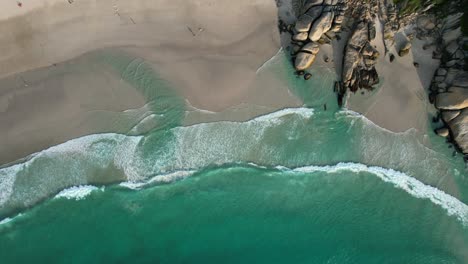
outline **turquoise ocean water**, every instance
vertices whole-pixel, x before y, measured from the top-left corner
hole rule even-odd
[[[468,188],[467,171],[460,156],[454,157],[444,140],[433,135],[429,130],[423,132],[412,130],[402,133],[393,133],[377,126],[358,114],[338,108],[333,90],[334,74],[327,69],[315,68],[313,81],[306,82],[291,75],[292,69],[282,51],[258,71],[272,71],[285,80],[293,93],[304,100],[304,107],[284,109],[243,121],[221,121],[184,126],[185,102],[141,60],[114,53],[100,52],[95,59],[111,67],[145,96],[149,102],[145,107],[124,112],[135,123],[127,134],[101,134],[85,136],[48,149],[17,162],[0,168],[0,228],[0,263],[468,263]]]

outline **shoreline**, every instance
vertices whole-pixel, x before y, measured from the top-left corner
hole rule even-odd
[[[117,50],[135,58],[144,58],[144,64],[151,68],[167,82],[181,98],[197,108],[209,111],[221,112],[246,104],[260,106],[257,110],[240,114],[240,118],[282,108],[302,105],[301,101],[289,92],[287,86],[272,72],[259,70],[263,65],[273,58],[280,48],[280,37],[277,26],[277,8],[274,2],[242,0],[235,2],[225,0],[210,4],[197,1],[142,0],[134,3],[122,2],[116,7],[111,0],[95,2],[91,0],[76,1],[71,4],[56,0],[50,0],[30,6],[26,3],[20,8],[10,2],[2,4],[0,28],[10,33],[0,38],[0,47],[11,52],[0,58],[0,112],[0,121],[7,125],[0,127],[0,145],[4,146],[0,156],[0,164],[8,163],[43,149],[83,135],[106,132],[128,133],[136,119],[145,117],[147,99],[113,70],[98,65],[90,57],[102,51]],[[66,68],[75,66],[82,69],[78,72]],[[194,116],[189,122],[195,123],[199,117]],[[183,10],[190,11],[190,16],[185,16]],[[5,19],[6,14],[14,15]],[[171,25],[166,28],[158,25]]]

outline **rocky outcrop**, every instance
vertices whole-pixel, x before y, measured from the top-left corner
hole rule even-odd
[[[303,71],[309,68],[314,63],[316,56],[319,51],[319,44],[327,41],[323,38],[328,38],[325,34],[329,32],[338,32],[341,28],[344,17],[344,12],[347,8],[345,0],[306,0],[301,9],[301,14],[295,24],[292,34],[292,47],[294,59],[294,66],[297,71]]]
[[[459,115],[448,123],[449,128],[450,128],[453,139],[457,144],[464,154],[468,153],[467,151],[468,149],[468,109],[463,109]]]
[[[371,41],[373,41],[376,35],[375,25],[371,18],[365,14],[366,10],[362,10],[358,20],[354,24],[354,29],[348,40],[345,50],[343,65],[342,79],[345,90],[348,89],[353,92],[355,92],[359,89],[363,89],[372,90],[374,85],[379,82],[379,78],[375,66],[377,58],[380,56],[379,52],[372,46]]]
[[[410,53],[409,52],[412,46],[410,41],[408,40],[402,47],[399,51],[398,55],[401,57],[403,57]]]
[[[436,102],[436,106],[438,109],[445,110],[458,110],[463,109],[468,107],[468,89],[459,87],[451,87],[448,91],[443,93],[439,93],[437,96]]]
[[[295,67],[297,71],[303,71],[309,68],[313,63],[315,61],[316,55],[319,51],[319,47],[318,43],[312,42],[307,44],[306,44],[298,53],[295,60]]]
[[[432,29],[435,36],[440,36],[436,40],[436,50],[433,57],[441,60],[441,66],[436,72],[430,88],[431,92],[430,97],[435,103],[436,108],[440,110],[442,119],[445,125],[444,129],[450,131],[450,137],[459,148],[462,153],[468,154],[468,73],[465,69],[466,60],[468,53],[465,49],[468,45],[468,38],[461,37],[460,26],[460,22],[461,14],[453,14],[438,23],[438,26],[433,27],[433,19],[427,17],[419,18],[417,23],[420,34]],[[439,134],[439,129],[435,132]]]

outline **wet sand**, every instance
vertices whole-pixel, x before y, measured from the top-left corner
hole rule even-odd
[[[300,101],[290,94],[284,83],[277,81],[278,77],[268,73],[258,76],[256,71],[280,49],[279,33],[277,29],[277,8],[274,1],[246,0],[235,1],[161,0],[118,1],[114,0],[77,0],[70,4],[64,0],[49,0],[40,2],[24,3],[20,9],[14,1],[0,4],[0,31],[8,33],[0,35],[0,47],[5,50],[0,57],[0,146],[0,164],[10,162],[46,148],[83,135],[104,132],[114,132],[127,133],[133,124],[127,110],[143,108],[146,102],[142,95],[111,70],[96,64],[88,53],[92,51],[117,47],[120,51],[136,58],[144,58],[149,66],[170,84],[194,108],[212,111],[221,111],[245,105],[258,105],[258,109],[246,113],[257,114],[260,108],[269,111],[281,108],[301,105]]]

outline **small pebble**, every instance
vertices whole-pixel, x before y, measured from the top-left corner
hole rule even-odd
[[[304,78],[305,80],[309,80],[312,76],[310,73],[306,73],[304,76]]]

